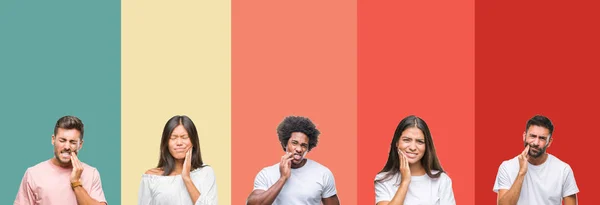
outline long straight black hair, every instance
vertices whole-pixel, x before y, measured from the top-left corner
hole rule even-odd
[[[199,139],[197,130],[194,124],[190,118],[184,115],[178,115],[169,119],[165,125],[163,130],[160,148],[160,158],[158,163],[157,168],[162,168],[164,172],[163,173],[164,176],[168,176],[172,172],[175,167],[175,159],[171,154],[169,150],[169,142],[172,132],[177,126],[182,125],[187,132],[190,140],[193,146],[191,155],[192,159],[191,164],[191,170],[193,170],[204,166],[202,159],[199,143]]]
[[[425,121],[418,117],[413,115],[411,115],[403,119],[398,125],[395,131],[392,141],[390,145],[390,150],[387,161],[383,169],[379,173],[386,172],[385,176],[375,181],[377,182],[382,181],[386,181],[392,178],[394,175],[399,174],[400,170],[399,171],[400,166],[398,150],[397,143],[399,140],[403,131],[409,128],[415,127],[419,129],[423,132],[425,139],[425,143],[426,147],[424,155],[420,161],[426,172],[429,177],[434,178],[438,178],[444,171],[441,166],[436,153],[433,141],[431,135],[430,131]],[[435,174],[432,174],[432,170],[436,170],[439,171]]]

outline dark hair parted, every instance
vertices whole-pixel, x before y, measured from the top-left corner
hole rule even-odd
[[[84,133],[84,125],[81,120],[77,117],[73,116],[64,116],[59,119],[58,119],[54,128],[54,135],[56,135],[59,128],[70,130],[70,129],[74,129],[78,130],[81,134],[79,139],[83,139]]]
[[[166,176],[171,174],[175,167],[175,159],[171,154],[169,150],[169,142],[172,132],[177,126],[182,125],[187,132],[193,147],[191,157],[192,157],[191,166],[191,170],[193,170],[204,166],[202,159],[201,152],[199,144],[199,139],[197,130],[194,124],[190,118],[184,115],[177,115],[168,120],[163,130],[160,148],[160,158],[157,168],[163,168],[163,175]]]
[[[307,136],[309,140],[308,151],[309,151],[318,145],[318,139],[320,132],[312,122],[311,120],[305,117],[297,116],[288,116],[278,125],[277,129],[277,133],[281,144],[284,151],[286,151],[286,147],[292,133],[299,132],[303,133]]]
[[[546,128],[549,130],[549,138],[552,136],[554,128],[554,126],[550,119],[542,115],[535,115],[535,116],[528,120],[526,126],[525,132],[527,132],[530,126],[538,126]]]
[[[427,175],[431,178],[438,178],[444,171],[442,168],[438,159],[430,131],[425,121],[418,117],[413,115],[411,115],[403,119],[398,125],[394,133],[392,141],[390,145],[390,149],[387,161],[383,169],[378,173],[386,173],[383,178],[376,180],[376,182],[383,181],[387,181],[400,172],[400,167],[399,156],[398,152],[397,143],[400,139],[403,131],[409,128],[415,127],[419,129],[423,132],[425,140],[425,152],[423,156],[420,161],[425,170]],[[436,170],[439,171],[435,174],[432,174],[432,170]]]

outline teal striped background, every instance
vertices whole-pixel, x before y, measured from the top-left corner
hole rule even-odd
[[[74,115],[80,117],[85,125],[85,144],[80,154],[81,160],[100,170],[105,195],[110,205],[120,204],[120,173],[121,93],[120,84],[121,42],[120,1],[113,0],[91,1],[33,1],[1,0],[0,5],[0,116],[1,143],[0,153],[3,159],[1,172],[2,180],[0,184],[0,204],[12,204],[14,200],[22,177],[26,169],[53,156],[51,137],[56,120],[63,115]]]

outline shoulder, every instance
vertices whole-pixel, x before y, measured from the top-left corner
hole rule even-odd
[[[214,176],[214,170],[211,166],[207,165],[204,166],[191,171],[191,174],[200,175],[209,175]]]
[[[30,172],[36,172],[38,170],[43,171],[41,170],[46,170],[49,166],[50,168],[52,162],[49,160],[45,160],[47,161],[40,162],[35,165],[28,167],[26,172],[32,173]]]
[[[384,179],[389,172],[382,172],[378,173],[375,177],[375,181]]]
[[[83,162],[80,163],[82,164],[84,168],[84,172],[86,170],[94,172],[97,172],[97,168]]]
[[[516,166],[517,168],[519,165],[518,156],[516,156],[512,158],[507,160],[503,161],[500,166],[500,169],[509,169]]]
[[[572,170],[569,164],[563,161],[551,154],[548,154],[548,158],[547,161],[549,162],[553,169],[561,170],[565,170],[566,171],[571,172]]]
[[[257,178],[263,178],[271,176],[275,176],[279,177],[279,163],[265,167],[262,168],[256,175]]]
[[[306,168],[310,168],[312,170],[316,170],[322,173],[327,174],[332,174],[331,170],[327,167],[313,160],[309,159],[308,158],[305,166],[309,166]]]
[[[34,175],[40,174],[45,175],[45,173],[47,173],[49,169],[54,169],[53,166],[56,166],[52,164],[51,160],[47,160],[38,163],[35,165],[27,168],[25,174],[28,175],[32,176],[30,175],[36,176]]]
[[[446,172],[442,172],[440,175],[439,180],[443,183],[451,183],[451,179],[447,174]],[[438,172],[436,169],[434,174]]]
[[[399,173],[391,173],[388,171],[386,172],[381,172],[376,175],[375,178],[374,182],[377,187],[378,183],[380,185],[388,186],[392,186],[396,183],[399,182]]]
[[[149,175],[153,175],[162,176],[162,175],[164,172],[165,171],[161,168],[152,168],[148,170],[143,174]]]
[[[272,165],[262,168],[264,169],[261,169],[260,173],[261,173],[277,172],[278,173],[279,171],[279,164],[281,163],[277,163]]]
[[[547,159],[551,164],[552,162],[552,166],[561,167],[565,167],[570,166],[567,163],[561,160],[555,156],[551,154],[548,154],[548,159]]]

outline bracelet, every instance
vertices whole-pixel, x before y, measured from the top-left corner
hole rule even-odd
[[[71,182],[71,186],[73,190],[75,188],[81,186],[82,186],[81,182],[79,181],[75,182]]]

